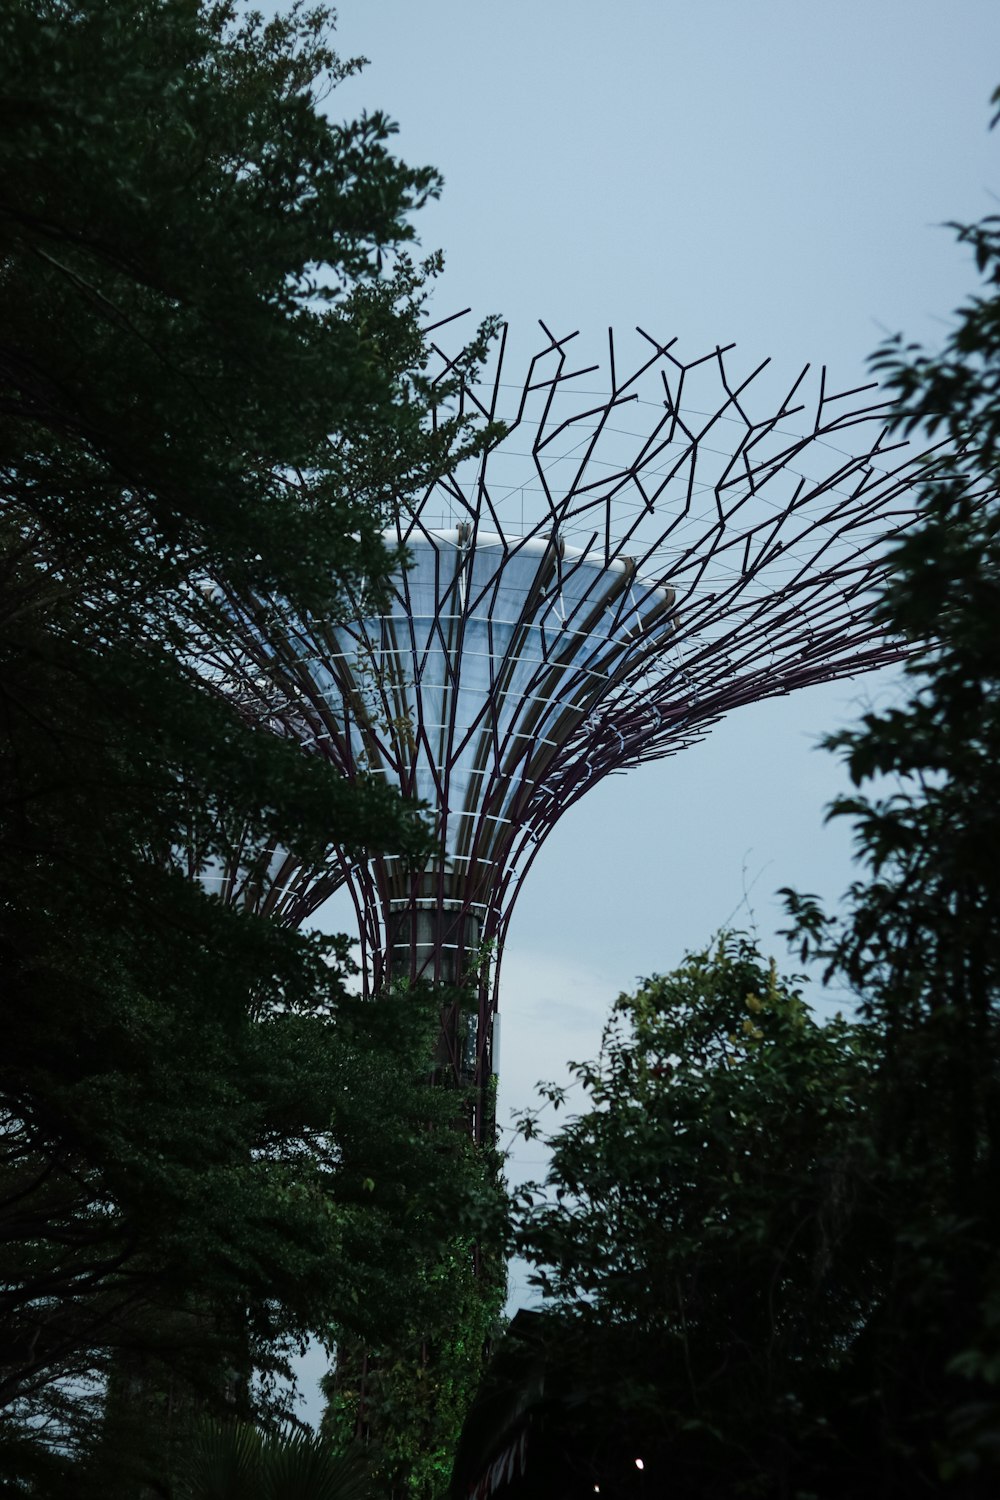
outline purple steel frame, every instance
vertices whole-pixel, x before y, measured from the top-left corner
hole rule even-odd
[[[810,396],[810,369],[774,395],[767,362],[737,378],[731,345],[689,362],[638,329],[644,353],[626,376],[619,375],[613,335],[608,341],[608,388],[596,398],[586,383],[598,366],[569,367],[570,338],[554,338],[542,324],[546,342],[508,404],[505,333],[490,375],[461,394],[465,414],[507,425],[478,461],[432,487],[414,509],[401,509],[386,539],[409,549],[411,567],[394,575],[390,600],[377,608],[357,597],[345,623],[291,619],[269,600],[271,627],[262,631],[259,609],[246,612],[245,659],[224,666],[265,709],[269,722],[352,777],[374,773],[430,804],[439,854],[419,871],[387,856],[360,861],[336,847],[322,868],[306,868],[278,849],[254,904],[290,922],[302,922],[339,886],[349,888],[357,915],[364,979],[373,992],[397,975],[452,981],[472,966],[479,992],[478,1020],[444,1017],[439,1064],[475,1085],[474,1132],[482,1138],[492,1130],[488,1093],[500,958],[516,895],[546,834],[558,818],[604,776],[684,748],[733,707],[898,660],[903,648],[885,637],[872,613],[873,589],[885,571],[885,540],[911,518],[913,483],[928,476],[925,462],[887,434],[888,405],[864,387],[833,394],[822,370]],[[234,872],[222,881],[233,900],[249,894]],[[763,391],[765,416],[751,409]]]

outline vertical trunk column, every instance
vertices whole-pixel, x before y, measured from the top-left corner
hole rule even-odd
[[[413,903],[390,912],[388,937],[390,975],[392,979],[421,979],[440,984],[457,985],[467,975],[470,957],[478,950],[481,931],[481,918],[458,902],[438,902],[428,898],[417,898]]]
[[[470,979],[470,963],[480,945],[482,918],[458,902],[440,902],[417,898],[412,904],[390,911],[388,924],[389,980],[421,980],[438,985],[456,987]],[[482,1084],[477,1063],[479,1016],[454,1003],[442,1009],[442,1029],[433,1055],[436,1074],[451,1072],[458,1082]],[[473,979],[476,992],[483,986]]]

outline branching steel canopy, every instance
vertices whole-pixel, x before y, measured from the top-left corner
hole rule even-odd
[[[464,412],[507,426],[481,459],[431,488],[414,510],[401,510],[386,539],[405,548],[410,565],[394,574],[389,601],[376,611],[359,596],[343,623],[291,620],[270,600],[266,631],[260,610],[247,610],[244,657],[223,669],[275,728],[329,759],[347,777],[373,773],[429,805],[436,819],[437,855],[420,871],[387,857],[359,863],[341,849],[319,870],[276,850],[259,905],[297,923],[346,882],[357,907],[367,981],[376,988],[399,972],[454,978],[470,948],[503,942],[514,899],[538,845],[563,812],[605,775],[682,749],[733,707],[898,660],[901,644],[886,639],[872,612],[873,590],[885,571],[885,541],[911,517],[913,484],[928,477],[927,462],[887,435],[887,406],[863,389],[836,393],[807,369],[785,390],[776,389],[767,363],[740,374],[731,348],[688,362],[639,330],[640,356],[624,377],[611,336],[600,396],[595,365],[571,366],[571,341],[544,331],[546,341],[522,384],[507,385],[504,346],[489,379],[463,392]],[[489,1069],[496,974],[482,989],[478,1028],[448,1041],[451,1065],[483,1084]],[[224,877],[237,897],[237,872]]]

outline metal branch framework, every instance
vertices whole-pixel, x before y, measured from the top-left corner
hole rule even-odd
[[[430,805],[435,819],[437,855],[420,871],[388,856],[359,861],[340,848],[322,868],[306,868],[278,850],[254,904],[292,922],[302,921],[336,888],[347,885],[357,913],[366,983],[375,990],[397,974],[453,980],[478,948],[496,953],[491,976],[481,977],[478,1022],[444,1026],[439,1063],[478,1084],[477,1134],[490,1129],[485,1103],[502,947],[515,898],[539,845],[558,818],[604,776],[682,749],[737,705],[874,668],[902,655],[872,616],[872,591],[885,570],[885,540],[911,518],[913,483],[927,477],[926,461],[886,433],[887,406],[868,386],[835,393],[806,367],[787,390],[776,389],[768,363],[741,372],[731,345],[688,362],[639,329],[640,353],[625,376],[610,333],[602,393],[594,394],[599,365],[571,363],[572,338],[556,338],[542,325],[546,341],[519,386],[506,383],[506,336],[488,378],[462,391],[463,411],[507,426],[481,459],[431,488],[414,509],[400,512],[386,539],[406,546],[410,566],[393,577],[390,601],[378,610],[358,596],[345,622],[291,620],[276,605],[243,607],[245,653],[219,669],[278,731],[295,737],[349,778],[373,773]],[[222,878],[232,899],[250,898],[235,869]],[[439,347],[442,378],[452,366]]]

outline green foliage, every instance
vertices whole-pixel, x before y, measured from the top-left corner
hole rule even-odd
[[[1000,502],[997,497],[997,437],[1000,421],[1000,218],[960,229],[960,239],[972,245],[987,287],[961,309],[943,352],[933,357],[893,341],[873,361],[900,397],[897,425],[945,434],[948,454],[922,489],[920,522],[893,550],[893,574],[880,608],[886,626],[910,641],[909,697],[901,707],[865,716],[860,726],[828,741],[844,755],[858,793],[833,806],[832,816],[850,816],[865,877],[851,887],[845,916],[830,919],[812,898],[787,893],[801,951],[856,988],[876,1046],[878,1086],[872,1103],[884,1148],[912,1190],[896,1211],[891,1287],[872,1338],[881,1397],[891,1409],[890,1438],[907,1456],[896,1465],[912,1479],[928,1475],[989,1492],[1000,1479],[1000,1369],[997,1310],[1000,1281],[1000,881],[996,856],[1000,825]],[[865,786],[881,775],[892,778],[891,792],[866,793]]]
[[[682,1339],[685,1328],[712,1332],[709,1362],[730,1339],[771,1355],[807,1331],[823,1344],[830,1319],[849,1327],[863,1304],[862,1290],[825,1286],[816,1308],[808,1305],[839,1231],[837,1180],[843,1175],[844,1129],[858,1107],[858,1088],[864,1084],[863,1036],[842,1020],[817,1026],[794,987],[763,963],[754,945],[744,937],[724,933],[713,949],[689,955],[675,973],[647,980],[635,995],[618,997],[596,1062],[572,1065],[590,1106],[554,1137],[548,1192],[534,1185],[525,1190],[533,1207],[521,1244],[540,1267],[535,1279],[557,1307]],[[792,1311],[790,1304],[800,1291],[805,1305]]]
[[[477,1242],[468,1234],[457,1237],[423,1276],[421,1294],[390,1340],[364,1345],[338,1332],[335,1367],[325,1382],[327,1402],[322,1429],[339,1449],[361,1434],[365,1437],[374,1484],[379,1494],[408,1496],[410,1500],[439,1500],[446,1494],[459,1434],[482,1377],[488,1353],[499,1331],[506,1288],[505,1265],[494,1247],[504,1241],[503,1202],[495,1152],[466,1144],[465,1149],[475,1153],[485,1192],[482,1235]]]
[[[545,1185],[531,1184],[521,1194],[518,1242],[549,1305],[545,1384],[550,1404],[560,1402],[575,1458],[600,1470],[604,1452],[632,1434],[640,1452],[668,1461],[675,1493],[715,1495],[722,1475],[738,1476],[731,1494],[750,1493],[788,1437],[789,1420],[836,1367],[876,1299],[881,1206],[868,1188],[875,1152],[861,1124],[872,1080],[864,1029],[839,1019],[818,1026],[792,983],[781,978],[745,936],[722,934],[712,949],[688,955],[675,973],[653,978],[617,1001],[596,1061],[572,1065],[588,1106],[548,1140],[553,1156]],[[858,1259],[842,1255],[843,1243],[863,1225],[871,1244]],[[539,1132],[534,1114],[521,1123],[526,1135]],[[562,1090],[548,1090],[552,1103],[565,1103]]]
[[[267,23],[233,5],[192,0],[12,0],[0,18],[0,106],[4,119],[0,363],[5,387],[0,452],[6,474],[5,514],[16,514],[54,566],[73,565],[117,613],[146,614],[147,594],[192,565],[242,591],[270,591],[323,609],[336,601],[338,578],[379,571],[378,517],[421,487],[447,460],[457,425],[426,422],[455,384],[430,392],[423,375],[425,352],[417,318],[426,272],[397,257],[393,275],[379,275],[382,258],[413,237],[408,215],[439,187],[433,170],[406,168],[388,153],[392,124],[380,113],[337,125],[318,101],[356,63],[340,64],[328,46],[329,11],[293,5]]]
[[[198,1431],[185,1465],[186,1472],[181,1491],[183,1500],[363,1500],[371,1492],[359,1457],[335,1454],[321,1440],[301,1432],[266,1434],[248,1424],[204,1424]]]
[[[166,1484],[156,1444],[176,1440],[195,1407],[250,1409],[250,1370],[275,1378],[304,1339],[337,1323],[367,1337],[387,1336],[411,1310],[442,1243],[478,1228],[482,1194],[478,1173],[453,1148],[450,1108],[423,1087],[438,1007],[417,995],[369,1006],[344,992],[348,947],[227,908],[212,894],[223,866],[265,890],[279,849],[321,864],[332,842],[419,857],[427,843],[421,816],[377,784],[348,786],[317,758],[251,725],[218,693],[210,666],[230,652],[228,600],[248,598],[330,615],[347,580],[377,583],[390,563],[380,538],[387,507],[405,502],[474,439],[446,411],[452,385],[429,386],[419,319],[428,274],[404,257],[411,211],[438,188],[435,173],[396,161],[383,115],[336,125],[319,101],[346,70],[329,49],[330,13],[293,6],[273,21],[195,0],[12,0],[0,14],[0,703],[0,1125],[0,1456],[4,1473],[35,1494],[134,1493],[135,1478],[104,1482],[130,1405],[148,1417],[148,1450],[132,1466],[146,1483]]]

